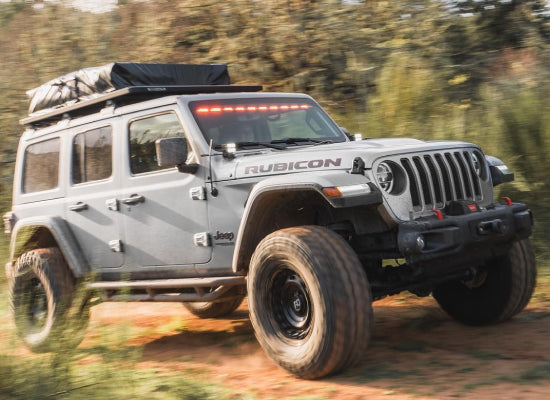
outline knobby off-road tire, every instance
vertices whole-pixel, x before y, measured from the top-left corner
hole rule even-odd
[[[63,256],[58,248],[43,248],[30,251],[20,256],[15,265],[14,276],[10,286],[10,301],[14,316],[17,334],[29,349],[36,352],[61,351],[77,347],[82,339],[89,320],[89,309],[86,305],[84,294],[77,296],[77,288],[76,281],[67,265]]]
[[[191,312],[194,315],[201,318],[215,318],[225,316],[230,314],[238,308],[242,302],[245,296],[240,296],[225,301],[217,302],[184,302],[183,304],[187,310]]]
[[[442,308],[453,318],[465,324],[475,326],[496,323],[508,320],[525,308],[532,296],[536,283],[536,277],[537,273],[534,253],[528,238],[514,243],[506,255],[489,260],[473,279],[467,282],[459,281],[445,283],[434,290],[433,295]]]
[[[364,353],[370,338],[372,321],[372,299],[366,275],[357,256],[343,238],[326,228],[315,226],[303,226],[276,231],[263,239],[257,247],[251,261],[248,282],[248,301],[251,320],[257,339],[268,355],[284,369],[301,378],[314,379],[338,372],[358,362]]]

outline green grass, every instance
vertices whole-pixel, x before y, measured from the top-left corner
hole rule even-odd
[[[407,341],[402,341],[392,347],[395,350],[403,352],[416,352],[425,353],[429,351],[425,342],[417,340],[405,340]]]
[[[550,363],[547,362],[528,369],[523,372],[518,376],[521,381],[528,381],[529,383],[532,381],[542,381],[540,380],[550,381]]]
[[[504,358],[504,356],[500,354],[493,352],[490,351],[477,349],[469,352],[467,354],[474,358],[481,360],[499,360]]]
[[[463,385],[462,389],[466,392],[472,391],[480,387],[486,386],[490,386],[506,382],[514,382],[515,380],[514,378],[507,375],[498,375],[500,376],[493,377],[483,380],[481,380]]]
[[[394,369],[386,364],[383,363],[375,365],[370,365],[363,367],[356,368],[344,373],[345,376],[353,377],[354,380],[362,383],[375,382],[373,381],[385,380],[400,381],[408,377],[414,377],[414,381],[418,381],[419,376],[422,375],[420,371],[411,369],[407,370]]]
[[[189,378],[176,373],[153,370],[145,370],[137,369],[129,365],[118,365],[102,362],[97,362],[89,364],[79,364],[66,359],[59,360],[54,357],[35,358],[27,360],[23,363],[13,357],[0,356],[0,398],[11,399],[46,399],[62,396],[69,399],[94,399],[117,398],[148,399],[214,399],[227,398],[227,392],[216,385]]]
[[[462,390],[466,392],[472,391],[480,387],[496,385],[502,383],[511,383],[523,385],[535,384],[539,384],[546,381],[550,381],[550,363],[546,362],[530,368],[514,375],[500,375],[480,380],[463,385]]]
[[[21,345],[15,336],[9,313],[6,287],[3,283],[0,287],[0,400],[53,399],[51,398],[98,400],[102,399],[171,400],[227,399],[252,398],[234,394],[228,390],[214,383],[206,381],[202,373],[190,371],[173,371],[161,369],[141,369],[138,364],[142,357],[142,347],[127,345],[128,340],[137,334],[140,328],[122,325],[116,326],[93,326],[92,345],[59,354],[22,354],[17,350]],[[159,327],[159,333],[174,329],[186,329],[182,321],[176,319],[170,323]]]
[[[141,355],[141,348],[122,345],[118,347],[105,343],[99,345],[58,355],[34,355],[26,356],[16,355],[15,352],[3,349],[0,355],[0,399],[24,400],[31,399],[48,399],[60,397],[67,399],[96,399],[115,398],[148,399],[180,399],[184,400],[199,399],[224,399],[230,397],[230,392],[216,384],[204,380],[200,374],[191,374],[155,369],[141,369],[138,365]],[[231,398],[243,398],[237,397],[231,394]]]

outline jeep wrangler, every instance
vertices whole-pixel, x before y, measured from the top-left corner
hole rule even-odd
[[[419,296],[432,295],[446,313],[463,324],[482,325],[507,321],[526,307],[535,288],[536,266],[530,241],[533,219],[527,205],[506,198],[494,199],[493,187],[514,178],[500,159],[485,155],[477,145],[456,141],[425,141],[401,138],[375,139],[352,136],[334,122],[314,99],[304,94],[262,92],[260,86],[231,85],[225,64],[194,65],[116,63],[70,73],[31,91],[31,114],[20,122],[27,127],[20,140],[13,185],[13,208],[4,218],[6,231],[11,234],[10,259],[6,267],[16,328],[23,342],[34,351],[53,351],[80,344],[94,300],[180,302],[199,318],[216,318],[233,312],[247,295],[251,322],[260,345],[277,364],[300,378],[319,378],[342,370],[360,361],[369,341],[373,322],[372,301],[407,290]]]

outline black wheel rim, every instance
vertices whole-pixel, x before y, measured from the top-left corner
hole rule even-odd
[[[28,300],[26,314],[31,330],[35,331],[39,331],[43,329],[47,323],[48,305],[47,295],[43,285],[38,278],[34,278],[29,281]]]
[[[308,335],[311,329],[312,309],[309,293],[306,285],[300,276],[295,271],[281,266],[273,275],[272,284],[270,289],[271,309],[273,311],[274,319],[281,333],[286,337],[292,339],[303,339]]]

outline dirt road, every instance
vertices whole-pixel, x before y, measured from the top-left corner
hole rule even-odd
[[[550,399],[550,280],[539,284],[535,298],[524,312],[509,322],[495,326],[476,328],[463,326],[449,319],[438,307],[432,298],[419,299],[411,295],[395,296],[375,303],[375,318],[373,339],[361,365],[337,376],[318,381],[305,381],[296,379],[279,368],[267,358],[255,340],[245,304],[229,318],[201,320],[191,315],[179,304],[140,304],[106,303],[93,308],[91,328],[82,346],[86,347],[98,339],[94,334],[94,326],[129,326],[132,330],[128,343],[143,349],[139,368],[151,368],[177,370],[219,383],[238,396],[249,395],[258,399],[301,398],[356,399],[456,399]]]

